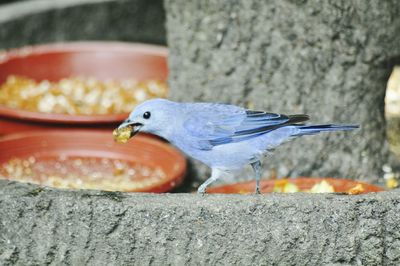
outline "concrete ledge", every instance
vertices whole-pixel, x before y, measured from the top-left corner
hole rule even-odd
[[[58,190],[2,180],[0,186],[0,265],[52,264],[57,265],[246,265],[400,265],[400,195],[397,191],[357,196],[294,194],[290,195],[274,194],[259,196],[223,195],[165,194],[160,195]]]

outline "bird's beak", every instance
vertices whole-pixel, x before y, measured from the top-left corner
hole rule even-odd
[[[130,138],[131,138],[138,133],[143,125],[143,124],[128,120],[126,120],[119,126],[117,130],[119,130],[126,127],[130,126],[132,129],[130,133]]]

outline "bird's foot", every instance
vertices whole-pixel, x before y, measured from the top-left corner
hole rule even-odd
[[[206,192],[207,187],[202,185],[198,188],[197,193],[203,196],[207,193]]]

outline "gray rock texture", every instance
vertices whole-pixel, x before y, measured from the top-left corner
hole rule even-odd
[[[32,44],[81,40],[112,40],[161,44],[165,44],[166,40],[165,25],[165,13],[162,0],[47,0],[32,0],[1,6],[0,11],[0,49],[19,47]]]
[[[266,159],[266,169],[275,170],[279,176],[295,176],[302,175],[356,178],[374,181],[380,176],[382,164],[386,162],[388,153],[385,134],[384,99],[387,80],[394,63],[399,61],[400,49],[400,2],[396,0],[386,1],[346,1],[284,0],[262,1],[257,0],[243,1],[200,1],[166,0],[170,74],[171,98],[182,101],[208,101],[238,104],[247,107],[289,114],[306,113],[310,115],[312,123],[356,123],[362,126],[361,130],[349,133],[333,133],[299,139],[278,149],[273,156]]]
[[[25,184],[0,180],[0,265],[215,265],[400,265],[400,193],[386,192],[361,196],[304,194],[234,195],[212,195],[200,196],[196,194],[138,194],[85,191],[56,190]]]

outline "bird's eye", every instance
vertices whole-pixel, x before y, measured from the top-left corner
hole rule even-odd
[[[144,119],[149,119],[151,117],[151,113],[147,111],[147,112],[144,113],[143,116]]]

